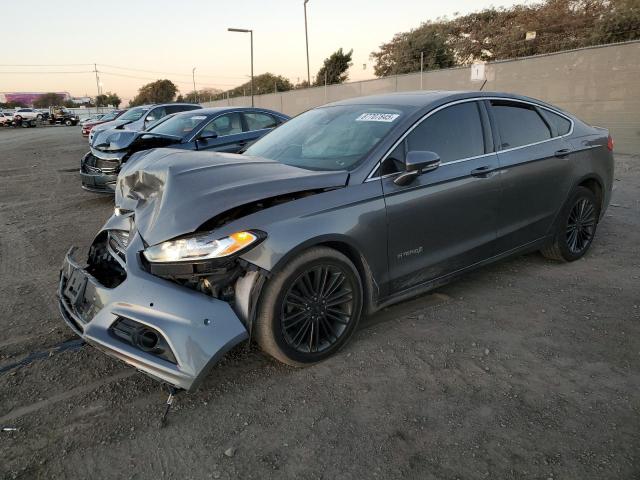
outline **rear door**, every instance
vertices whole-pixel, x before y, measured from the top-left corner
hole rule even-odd
[[[198,137],[215,132],[218,136],[214,138],[198,138],[197,143],[199,150],[210,150],[231,153],[237,153],[246,145],[249,140],[249,136],[244,127],[241,113],[237,112],[231,112],[220,115],[207,124],[200,133]]]
[[[499,99],[486,101],[496,133],[496,143],[499,147],[498,157],[503,185],[503,197],[500,207],[498,230],[498,249],[502,253],[538,240],[548,234],[555,218],[569,191],[571,182],[571,148],[560,133],[568,133],[567,124],[568,120],[564,118],[564,127],[561,127],[562,121],[543,114],[544,108],[525,102]]]
[[[419,121],[402,142],[398,144],[382,164],[380,172],[386,204],[388,224],[388,259],[391,284],[389,293],[396,293],[467,267],[494,255],[498,212],[501,189],[497,173],[498,161],[493,146],[487,113],[483,105],[474,100],[448,106]],[[395,185],[394,180],[403,169],[406,152],[413,151],[434,151],[441,157],[441,164],[437,169],[420,175],[410,184],[403,186]]]
[[[243,112],[246,128],[248,134],[247,139],[247,146],[272,130],[280,124],[276,117],[265,112]]]

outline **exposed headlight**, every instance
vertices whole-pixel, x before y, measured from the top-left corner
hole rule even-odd
[[[220,239],[215,239],[212,234],[198,235],[173,241],[169,241],[147,248],[143,253],[146,259],[151,262],[172,262],[193,261],[222,258],[245,249],[259,240],[260,237],[255,233],[245,231],[241,231]]]

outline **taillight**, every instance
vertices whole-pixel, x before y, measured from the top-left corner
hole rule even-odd
[[[609,135],[608,138],[607,147],[609,151],[613,151],[614,145],[614,143],[611,135]]]

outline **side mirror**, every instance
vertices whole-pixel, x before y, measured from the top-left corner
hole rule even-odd
[[[440,158],[437,153],[430,151],[411,151],[407,153],[405,162],[406,168],[406,172],[398,176],[394,181],[395,185],[403,186],[407,185],[413,181],[418,176],[424,173],[437,169],[440,165]]]
[[[145,124],[146,123],[148,124],[153,122],[157,119],[155,117],[151,116],[147,116],[145,120]]]
[[[213,139],[218,137],[218,136],[217,132],[213,131],[209,131],[201,133],[197,140],[200,140]]]

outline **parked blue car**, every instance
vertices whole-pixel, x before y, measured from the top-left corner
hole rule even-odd
[[[208,108],[177,113],[160,119],[143,131],[136,131],[124,129],[110,129],[99,132],[94,136],[90,151],[82,159],[80,172],[83,188],[90,191],[113,194],[118,174],[123,164],[136,152],[149,149],[167,147],[188,150],[208,150],[220,152],[237,153],[279,125],[287,121],[289,117],[281,113],[265,109],[236,107]]]

